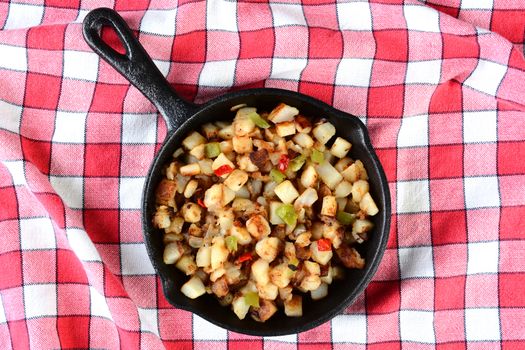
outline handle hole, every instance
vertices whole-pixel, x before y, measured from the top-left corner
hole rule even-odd
[[[123,45],[122,41],[117,33],[114,28],[108,25],[103,25],[101,29],[99,34],[103,42],[105,42],[107,45],[120,54],[125,55],[127,54],[126,49]]]

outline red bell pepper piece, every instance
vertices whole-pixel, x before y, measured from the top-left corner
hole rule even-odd
[[[331,242],[330,240],[326,238],[322,238],[317,241],[317,246],[319,251],[330,251],[331,249]]]
[[[278,168],[281,172],[285,172],[288,167],[290,159],[289,158],[287,155],[283,154],[280,158],[278,164]]]
[[[242,254],[238,259],[237,261],[240,263],[247,261],[252,260],[252,257],[253,258],[251,253],[249,252]]]
[[[214,172],[217,176],[222,176],[231,173],[233,170],[234,169],[230,166],[226,164],[225,164],[216,169]]]
[[[197,200],[198,205],[202,207],[203,208],[207,208],[202,199],[200,198],[198,199]]]

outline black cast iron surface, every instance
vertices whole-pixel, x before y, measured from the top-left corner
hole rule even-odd
[[[83,26],[84,37],[90,47],[141,91],[160,111],[168,126],[168,134],[149,171],[144,186],[142,206],[142,220],[144,239],[150,259],[162,282],[164,294],[169,302],[176,307],[190,311],[221,327],[241,333],[264,336],[274,336],[302,332],[326,322],[349,306],[366,287],[377,269],[385,250],[388,239],[391,209],[389,188],[383,170],[370,142],[366,128],[359,119],[312,98],[292,91],[268,88],[244,90],[224,95],[199,106],[186,102],[177,96],[125,22],[115,11],[107,8],[92,10],[86,17]],[[297,107],[303,115],[326,118],[336,127],[337,135],[349,140],[353,145],[350,156],[362,160],[369,174],[370,191],[380,211],[373,219],[375,226],[368,241],[359,248],[367,261],[364,270],[348,270],[344,280],[335,282],[330,286],[328,297],[315,302],[310,299],[309,294],[303,295],[303,317],[288,318],[281,310],[265,323],[254,322],[249,316],[240,321],[231,310],[221,306],[212,295],[204,295],[192,301],[180,292],[180,288],[189,278],[173,266],[163,263],[163,232],[153,227],[151,219],[155,210],[155,189],[162,177],[162,168],[172,160],[172,154],[189,132],[198,129],[203,123],[232,118],[231,106],[244,103],[262,110],[270,110],[281,102]],[[109,47],[100,37],[100,31],[103,26],[112,27],[118,34],[126,50],[126,54],[120,54]]]

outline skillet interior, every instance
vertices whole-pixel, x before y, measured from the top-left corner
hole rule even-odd
[[[167,137],[152,166],[145,184],[143,199],[143,229],[145,241],[150,258],[163,283],[164,294],[169,302],[175,306],[191,311],[224,328],[246,334],[271,336],[295,333],[307,330],[323,323],[352,303],[364,289],[374,274],[384,252],[388,238],[390,222],[390,194],[384,173],[371,146],[364,126],[358,118],[339,111],[323,103],[303,95],[284,90],[274,89],[255,89],[240,91],[222,96],[206,104],[182,125]],[[239,320],[229,308],[221,307],[213,295],[205,295],[193,300],[187,298],[180,291],[180,287],[189,279],[172,265],[165,265],[162,260],[163,252],[162,231],[154,228],[151,224],[151,219],[155,209],[155,189],[162,176],[162,168],[169,161],[174,150],[179,147],[185,135],[194,130],[198,130],[202,124],[212,121],[231,119],[234,115],[229,109],[233,106],[244,102],[261,110],[270,110],[281,102],[297,107],[305,116],[324,117],[336,126],[337,135],[349,140],[353,145],[350,156],[362,160],[369,174],[370,191],[381,212],[373,218],[375,226],[369,240],[363,244],[361,251],[367,262],[364,270],[347,270],[346,278],[342,281],[336,281],[330,286],[328,298],[313,302],[307,295],[303,296],[303,316],[298,318],[286,317],[282,309],[265,323],[254,322],[248,315],[244,320]]]

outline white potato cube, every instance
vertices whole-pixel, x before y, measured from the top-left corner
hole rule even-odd
[[[312,300],[318,300],[323,298],[327,296],[328,294],[328,285],[325,283],[321,283],[319,287],[317,289],[313,290],[310,291]]]
[[[196,256],[196,265],[199,267],[207,267],[211,265],[211,246],[203,246],[198,249]]]
[[[304,266],[308,274],[315,275],[320,275],[320,266],[318,263],[310,261],[306,260],[308,261],[304,261]]]
[[[316,170],[323,182],[332,190],[343,180],[342,175],[327,161],[325,161],[320,164],[316,166]]]
[[[190,176],[199,175],[201,171],[199,164],[200,163],[193,163],[191,164],[185,165],[181,167],[180,167],[179,171],[182,176]]]
[[[314,136],[320,143],[324,145],[325,144],[335,135],[336,131],[334,125],[329,122],[324,123],[316,126],[312,131]]]
[[[311,207],[318,199],[318,195],[316,190],[312,188],[308,188],[303,191],[299,197],[295,200],[294,205],[295,210],[299,210],[304,207]]]
[[[283,203],[275,201],[271,201],[269,206],[270,208],[270,221],[272,225],[276,225],[285,224],[285,222],[276,214],[277,210]]]
[[[352,145],[351,144],[351,143],[344,139],[340,137],[337,137],[330,150],[331,154],[339,158],[344,158],[350,150]]]
[[[217,156],[213,162],[212,167],[213,172],[222,166],[226,165],[233,169],[235,169],[235,166],[233,162],[228,159],[224,153],[220,153],[219,156]],[[229,174],[224,174],[226,175],[222,175],[223,179],[224,178]]]
[[[196,276],[193,276],[190,280],[185,283],[181,288],[181,292],[186,296],[191,299],[194,299],[206,293],[206,291],[203,283],[201,279]]]
[[[319,275],[309,275],[305,277],[302,280],[299,288],[305,291],[309,291],[317,289],[320,286],[321,282]]]
[[[197,268],[197,266],[194,260],[194,257],[190,255],[183,255],[177,262],[175,266],[187,275],[192,275],[196,272]]]
[[[235,297],[232,302],[232,307],[233,311],[236,315],[241,320],[245,318],[251,306],[247,304],[243,295],[242,295]]]
[[[194,180],[190,180],[186,186],[186,187],[183,194],[185,198],[190,198],[195,192],[198,187],[198,181]]]
[[[314,241],[310,246],[311,255],[313,260],[322,265],[326,265],[331,259],[333,257],[333,253],[332,250],[324,251],[319,251],[317,241]]]
[[[277,124],[275,129],[277,134],[281,137],[284,137],[295,134],[296,130],[295,128],[295,124],[292,120],[287,122],[282,122]]]
[[[232,209],[226,209],[228,210],[223,210],[219,211],[216,213],[217,219],[217,223],[220,228],[221,235],[225,235],[233,226],[234,218],[234,214]]]
[[[195,223],[200,221],[202,212],[202,208],[198,205],[194,203],[187,203],[183,205],[182,210],[182,214],[184,218],[185,221],[191,223]]]
[[[233,123],[234,135],[237,136],[245,136],[249,134],[255,129],[255,125],[253,121],[249,118],[245,117],[239,118],[236,117]]]
[[[255,250],[258,256],[271,263],[277,256],[279,252],[281,245],[281,241],[276,237],[265,237],[256,243]]]
[[[246,245],[251,243],[252,242],[252,238],[251,236],[245,227],[243,227],[233,226],[230,230],[230,235],[231,235],[237,238],[237,243],[240,245]]]
[[[371,221],[364,219],[358,219],[353,223],[352,228],[352,233],[359,234],[364,233],[369,231],[373,228],[373,224]]]
[[[233,138],[234,134],[233,124],[232,126],[231,124],[226,126],[225,126],[218,131],[218,136],[223,139],[225,140],[229,140]]]
[[[317,172],[314,167],[315,166],[309,165],[303,170],[303,171],[300,178],[301,184],[305,187],[314,187],[316,184],[318,180],[318,176]]]
[[[244,155],[239,157],[238,156],[237,162],[239,166],[240,169],[249,172],[255,172],[259,170],[259,168],[253,163],[248,155]]]
[[[293,141],[300,146],[305,149],[309,149],[313,147],[314,143],[313,139],[307,134],[303,133],[298,133],[293,137]]]
[[[211,252],[211,266],[212,270],[218,269],[223,266],[223,265],[227,260],[229,252],[225,245],[224,237],[218,236],[213,239],[212,243]]]
[[[258,285],[257,287],[259,296],[262,299],[270,300],[274,300],[277,298],[278,294],[278,288],[275,284],[271,283],[267,283],[266,285],[262,286]]]
[[[352,161],[350,158],[346,157],[339,159],[334,166],[338,172],[339,171],[341,173],[347,168]]]
[[[248,231],[254,238],[259,239],[263,237],[267,236],[271,233],[271,229],[267,220],[261,215],[255,215],[249,218],[246,222],[246,227]]]
[[[352,189],[352,185],[350,182],[346,181],[341,181],[335,188],[334,194],[336,198],[344,198],[348,196],[351,193]],[[341,207],[344,208],[344,206]]]
[[[195,131],[194,131],[182,141],[182,145],[188,150],[190,151],[197,146],[203,144],[207,142],[206,138],[202,136],[202,135]]]
[[[164,251],[163,256],[163,260],[165,264],[173,264],[175,263],[182,257],[184,250],[180,242],[173,242],[166,245]]]
[[[263,286],[269,283],[270,278],[269,277],[269,264],[266,260],[262,259],[258,259],[252,264],[251,269],[252,275],[257,285]]]
[[[270,276],[271,282],[280,288],[284,288],[287,287],[290,282],[290,280],[293,275],[293,271],[291,270],[290,269],[286,263],[282,263],[278,265],[277,265],[271,269],[270,274]]]
[[[352,200],[357,203],[359,203],[362,199],[365,194],[368,193],[369,189],[369,185],[367,181],[365,180],[359,180],[353,183],[351,194],[352,194]]]
[[[283,181],[283,182],[276,186],[274,190],[275,193],[283,203],[287,204],[291,203],[300,195],[294,186],[291,181],[287,180]]]
[[[240,190],[240,188],[244,186],[248,180],[248,175],[245,171],[236,169],[230,173],[224,182],[224,185],[231,189],[231,190],[236,192]]]
[[[207,190],[206,190],[204,198],[204,203],[207,209],[211,211],[216,211],[222,209],[223,205],[222,206],[223,200],[223,184],[214,184]]]
[[[289,106],[283,103],[280,103],[279,105],[272,110],[268,116],[268,120],[269,120],[276,124],[279,123],[289,121],[293,121],[295,116],[299,114],[299,110],[297,108]]]
[[[219,129],[217,126],[212,123],[207,123],[202,126],[202,130],[204,134],[207,139],[215,138],[217,136]]]
[[[204,160],[200,160],[198,163],[200,167],[201,174],[208,175],[208,176],[213,175],[213,171],[212,167],[213,161],[210,159],[202,159]]]
[[[321,211],[321,215],[324,215],[333,217],[336,215],[337,211],[337,202],[335,197],[333,196],[324,196],[323,199],[322,207]]]
[[[190,155],[191,155],[199,160],[201,160],[205,158],[205,144],[201,144],[195,147],[190,151]]]
[[[291,299],[286,301],[284,301],[284,310],[286,315],[290,317],[300,317],[303,315],[302,308],[302,297],[299,295],[293,295]]]
[[[369,192],[367,192],[362,198],[359,204],[361,210],[362,210],[368,214],[368,215],[372,216],[376,215],[379,211],[379,210],[375,202],[371,196]]]
[[[253,148],[253,145],[252,138],[248,136],[234,136],[232,140],[233,150],[239,154],[252,152]]]

